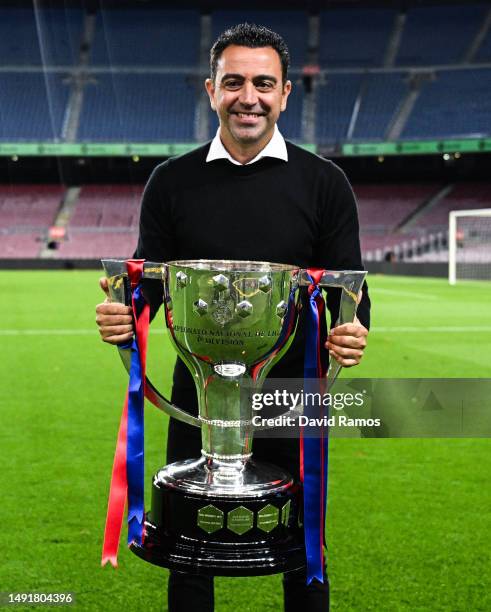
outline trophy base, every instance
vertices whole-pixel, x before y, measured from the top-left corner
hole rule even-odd
[[[283,573],[305,567],[305,551],[302,531],[296,538],[293,536],[283,542],[268,546],[262,541],[240,545],[213,542],[209,543],[202,541],[159,535],[156,527],[147,520],[145,524],[145,539],[143,545],[133,544],[129,547],[138,557],[155,565],[170,569],[194,574],[218,576],[256,576]]]
[[[153,564],[179,571],[208,575],[241,576],[263,575],[287,572],[305,567],[304,533],[300,522],[301,490],[284,471],[274,466],[250,461],[246,464],[241,488],[226,488],[225,493],[218,483],[210,483],[208,473],[208,488],[201,490],[199,474],[202,470],[204,478],[207,472],[205,460],[201,459],[179,462],[169,465],[154,476],[152,492],[152,510],[146,515],[143,545],[131,544],[131,550],[141,558]],[[260,480],[266,476],[265,480],[260,488]],[[195,486],[189,487],[191,479]]]

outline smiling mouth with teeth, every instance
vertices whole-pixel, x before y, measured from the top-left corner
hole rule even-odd
[[[250,117],[255,118],[260,117],[265,115],[262,114],[252,113],[236,112],[232,114],[234,114],[241,118],[246,118]]]

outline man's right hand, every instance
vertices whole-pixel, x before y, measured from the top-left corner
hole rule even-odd
[[[96,322],[99,327],[100,334],[103,341],[115,345],[124,343],[128,341],[133,337],[134,329],[132,312],[132,308],[121,303],[111,302],[109,297],[108,278],[102,277],[99,282],[101,288],[106,295],[106,298],[104,302],[96,306]]]

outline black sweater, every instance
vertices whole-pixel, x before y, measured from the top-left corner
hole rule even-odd
[[[356,202],[351,188],[342,170],[333,163],[287,142],[288,162],[267,157],[249,165],[235,165],[224,159],[206,162],[209,143],[185,155],[170,159],[156,167],[148,182],[143,195],[140,223],[140,235],[136,256],[157,262],[185,259],[228,259],[266,261],[337,270],[349,269],[362,270]],[[269,374],[277,377],[302,376],[303,344],[303,326],[301,320],[296,338],[288,352]],[[358,309],[358,318],[368,328],[370,304],[366,284],[363,297]],[[332,322],[337,319],[340,292],[333,290],[328,293],[328,305]],[[176,384],[193,385],[184,364],[178,365],[175,377]]]

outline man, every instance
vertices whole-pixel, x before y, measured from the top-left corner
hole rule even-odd
[[[246,259],[334,269],[362,269],[359,244],[356,204],[347,179],[336,165],[284,141],[276,125],[280,113],[285,110],[292,85],[288,78],[289,54],[282,38],[266,28],[242,23],[223,33],[211,49],[211,73],[205,84],[212,108],[217,112],[220,127],[213,141],[183,156],[168,160],[155,169],[145,189],[142,204],[139,241],[136,256],[154,261],[186,259]],[[358,311],[360,320],[332,328],[326,344],[332,357],[346,367],[358,364],[365,348],[369,318],[369,300],[365,286]],[[169,611],[198,610],[204,612],[213,610],[213,578],[170,571],[169,586]],[[284,577],[285,611],[326,611],[329,606],[329,582],[306,585],[305,572],[289,572]],[[134,334],[130,308],[107,301],[97,306],[97,321],[103,341],[113,344],[127,341]],[[254,450],[256,460],[268,460],[284,467],[298,479],[298,440],[271,440],[257,439]],[[198,430],[170,419],[167,460],[171,462],[200,455],[200,434]],[[271,372],[271,378],[303,377],[303,320],[301,316],[299,330],[289,351]],[[190,374],[178,359],[174,374],[172,402],[197,412],[196,392]],[[332,321],[337,319],[338,297],[330,294],[328,304]],[[155,311],[160,301],[147,290],[147,297]],[[101,278],[101,287],[107,294],[107,281]]]

